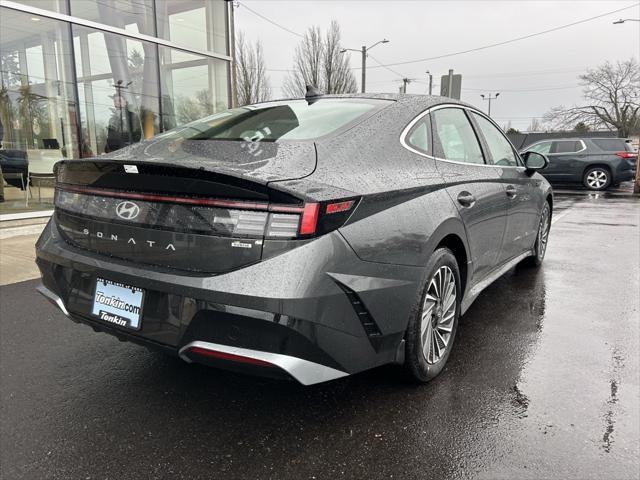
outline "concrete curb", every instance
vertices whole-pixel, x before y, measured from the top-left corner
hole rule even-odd
[[[46,225],[46,223],[39,224],[2,228],[0,230],[0,240],[20,236],[39,234],[41,233]]]

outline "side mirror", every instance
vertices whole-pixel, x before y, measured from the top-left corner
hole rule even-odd
[[[549,162],[548,158],[544,155],[540,153],[532,151],[526,151],[522,156],[527,170],[533,172],[544,169],[548,166]]]

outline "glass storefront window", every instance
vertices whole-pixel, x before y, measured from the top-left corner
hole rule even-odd
[[[159,131],[159,105],[156,46],[150,43],[74,25],[73,29],[82,122],[82,157],[93,156],[113,151],[152,136]]]
[[[69,34],[69,27],[67,23],[9,9],[2,8],[0,14],[0,132],[1,136],[0,157],[0,167],[3,175],[0,195],[4,196],[4,202],[0,204],[0,211],[20,209],[49,208],[53,193],[53,164],[62,159],[79,157],[77,114]]]
[[[71,15],[77,17],[124,29],[133,33],[140,33],[155,36],[154,5],[152,0],[70,0]]]
[[[164,131],[228,108],[228,65],[226,61],[194,55],[164,47],[159,47],[161,62],[162,122]]]
[[[151,137],[156,134],[228,108],[230,61],[214,57],[221,55],[228,56],[227,6],[225,0],[14,0],[0,7],[0,144],[0,214],[37,209],[51,210],[54,184],[53,165],[59,160],[87,158],[102,155]],[[41,9],[38,15],[28,12],[33,7]],[[113,27],[125,30],[121,33],[111,33]],[[69,15],[65,20],[58,20],[58,14]],[[169,47],[157,42],[176,44]]]
[[[67,5],[67,0],[20,0],[20,3],[28,6],[33,7],[39,8],[45,10],[49,10],[58,13],[64,14],[68,14]]]
[[[158,37],[171,41],[178,45],[193,49],[213,52],[224,55],[228,55],[226,28],[226,6],[224,0],[156,0],[156,8]]]

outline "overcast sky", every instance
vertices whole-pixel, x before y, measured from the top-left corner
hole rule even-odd
[[[408,86],[408,93],[427,93],[426,69],[434,73],[434,84],[439,85],[441,76],[451,68],[463,75],[462,99],[486,110],[486,103],[479,94],[500,92],[499,100],[492,102],[492,115],[501,126],[510,120],[515,128],[526,129],[533,117],[541,117],[550,108],[559,104],[573,104],[582,101],[577,75],[608,60],[612,62],[640,56],[640,21],[616,25],[611,22],[620,18],[640,18],[640,3],[632,1],[600,0],[534,1],[512,0],[492,1],[374,0],[241,0],[236,12],[236,30],[245,32],[248,40],[262,40],[274,99],[280,97],[282,81],[287,72],[273,70],[290,69],[295,48],[301,39],[250,12],[245,5],[293,32],[301,34],[311,25],[318,25],[324,30],[334,18],[340,23],[344,47],[359,49],[387,37],[390,41],[371,50],[367,71],[367,92],[398,92],[401,75],[416,80]],[[579,21],[625,7],[631,8],[557,31],[504,45],[442,59],[392,66],[395,73],[383,68],[376,68],[376,60],[384,64],[434,57],[513,39]],[[350,60],[359,85],[361,55],[353,51]],[[434,88],[434,93],[439,93],[439,86]]]

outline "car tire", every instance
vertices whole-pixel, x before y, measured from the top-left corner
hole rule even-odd
[[[591,167],[586,170],[583,177],[583,183],[586,188],[590,190],[599,191],[607,189],[612,184],[612,176],[609,170],[604,167]]]
[[[525,259],[522,263],[530,266],[537,267],[542,265],[547,248],[551,222],[551,210],[550,205],[546,200],[540,215],[539,227],[536,235],[536,239],[533,250],[533,255]]]
[[[405,338],[405,369],[413,381],[425,383],[437,376],[443,369],[451,352],[455,338],[460,314],[462,291],[458,264],[452,252],[446,248],[439,248],[432,255],[427,266],[424,285],[411,315]]]

